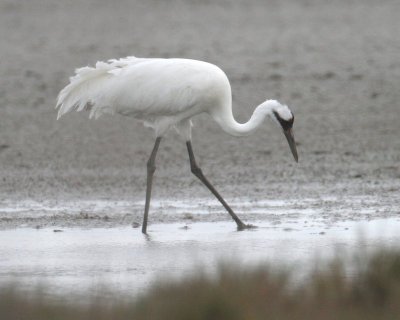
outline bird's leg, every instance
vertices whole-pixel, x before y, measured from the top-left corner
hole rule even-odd
[[[146,195],[145,208],[143,221],[142,228],[142,233],[146,234],[148,215],[150,204],[152,185],[153,176],[156,168],[155,165],[155,160],[161,139],[161,137],[157,137],[151,154],[149,159],[147,163],[147,182]]]
[[[202,172],[201,168],[197,165],[194,154],[192,148],[191,141],[187,141],[186,143],[189,155],[191,170],[192,173],[209,189],[225,208],[237,224],[238,230],[243,230],[243,229],[251,227],[250,225],[245,225],[233,211],[230,207],[214,187],[207,179]]]

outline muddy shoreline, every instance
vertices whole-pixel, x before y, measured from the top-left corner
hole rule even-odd
[[[225,1],[220,3],[175,1],[159,2],[123,1],[112,9],[112,18],[108,1],[83,1],[73,5],[42,1],[0,1],[0,34],[4,44],[0,49],[2,81],[0,91],[0,208],[16,208],[22,203],[32,201],[39,204],[90,201],[129,202],[119,214],[117,209],[111,209],[110,220],[118,215],[117,225],[127,225],[142,214],[140,206],[134,204],[144,199],[145,165],[154,141],[153,133],[136,121],[120,117],[106,117],[90,122],[85,114],[73,114],[56,122],[55,98],[76,67],[92,64],[99,60],[130,55],[158,57],[187,57],[217,63],[231,79],[235,117],[242,122],[248,119],[256,105],[266,98],[276,98],[290,105],[295,114],[295,130],[300,160],[299,164],[294,164],[282,133],[270,121],[252,136],[238,139],[227,135],[206,116],[201,115],[194,119],[193,147],[204,172],[227,199],[244,198],[254,201],[277,200],[292,202],[331,196],[337,199],[356,197],[377,199],[371,214],[392,216],[400,212],[400,157],[399,104],[400,65],[398,57],[399,4],[395,1],[376,3],[372,1],[336,1],[332,3],[321,3],[317,1]],[[193,198],[212,199],[207,190],[191,175],[184,143],[172,131],[160,146],[153,198],[157,201],[168,199],[187,201]],[[0,217],[0,228],[18,227],[24,214],[15,209],[12,215],[2,210]],[[355,216],[371,207],[367,200],[365,205],[347,206],[343,218]],[[150,214],[155,223],[165,219],[161,213],[154,212]],[[224,217],[223,210],[216,210],[215,220]],[[55,224],[64,225],[67,221],[56,217]],[[342,215],[339,199],[335,215]],[[322,201],[318,204],[322,210],[330,205]],[[98,214],[82,208],[89,216]],[[243,210],[251,219],[251,210]],[[47,214],[34,211],[38,216]],[[61,211],[60,216],[69,214]]]

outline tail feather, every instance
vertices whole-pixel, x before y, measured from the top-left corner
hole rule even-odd
[[[117,60],[114,59],[107,62],[97,62],[95,67],[83,67],[75,70],[75,75],[70,78],[70,83],[62,89],[58,96],[57,100],[56,109],[58,109],[57,120],[63,115],[74,110],[79,111],[86,110],[90,110],[90,118],[97,118],[104,113],[112,113],[113,111],[112,106],[107,106],[101,97],[104,80],[106,80],[111,77],[118,75],[121,69],[129,65],[135,64],[145,60],[131,56]]]

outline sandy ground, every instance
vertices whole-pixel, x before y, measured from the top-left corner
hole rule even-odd
[[[399,104],[400,62],[399,58],[400,8],[398,1],[244,1],[120,1],[116,4],[109,1],[1,1],[0,6],[0,75],[0,227],[64,225],[91,226],[90,220],[78,215],[98,216],[96,226],[105,226],[111,221],[116,225],[128,225],[132,220],[140,222],[145,181],[145,164],[154,140],[153,133],[134,120],[116,116],[89,121],[86,114],[73,114],[56,122],[55,100],[58,92],[67,82],[75,67],[92,64],[99,60],[130,55],[153,57],[188,57],[213,62],[225,70],[232,83],[235,116],[240,121],[247,120],[255,106],[266,98],[277,98],[291,106],[295,114],[295,134],[299,144],[300,164],[294,164],[284,137],[272,123],[268,123],[251,137],[231,138],[206,116],[195,118],[193,145],[204,171],[228,200],[242,199],[267,204],[271,201],[286,201],[286,210],[303,210],[311,200],[313,208],[319,208],[326,219],[364,219],[366,211],[372,219],[400,214],[400,161]],[[202,207],[208,213],[210,195],[190,173],[184,142],[172,132],[161,144],[153,196],[156,201],[184,201]],[[150,216],[151,223],[169,221],[162,206],[156,204]],[[201,220],[230,219],[217,204],[213,203],[215,214]],[[236,201],[244,220],[252,220],[252,206],[244,207]],[[261,212],[268,221],[269,206]],[[170,221],[182,220],[184,216],[178,215]],[[52,214],[53,220],[42,218]],[[353,204],[351,199],[363,199]]]

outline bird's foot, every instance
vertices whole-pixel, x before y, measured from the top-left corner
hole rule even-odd
[[[245,224],[243,223],[237,226],[238,231],[242,231],[248,229],[253,229],[257,228],[257,226],[250,224]]]

